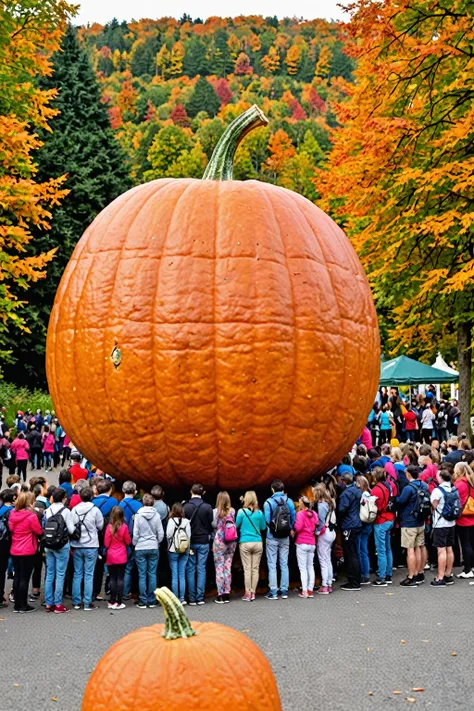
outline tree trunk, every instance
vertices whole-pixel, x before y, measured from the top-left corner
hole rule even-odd
[[[469,438],[472,437],[471,420],[471,386],[472,352],[471,348],[472,336],[472,323],[459,323],[457,333],[458,362],[459,378],[459,407],[461,412],[458,433],[466,432]]]

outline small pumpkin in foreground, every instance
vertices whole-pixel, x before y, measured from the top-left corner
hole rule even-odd
[[[115,643],[98,663],[88,682],[83,700],[82,711],[215,711],[221,708],[254,711],[281,711],[281,704],[275,679],[270,664],[258,646],[245,635],[231,628],[215,623],[190,623],[180,602],[167,587],[156,589],[155,594],[164,611],[165,623],[141,628],[130,633]]]
[[[366,276],[350,242],[332,219],[307,199],[285,188],[253,180],[239,181],[232,178],[233,157],[241,139],[251,130],[269,122],[256,105],[230,123],[217,145],[202,179],[161,179],[136,187],[119,197],[97,216],[77,245],[58,288],[48,330],[47,369],[49,387],[61,424],[79,450],[101,469],[121,480],[133,477],[138,483],[181,487],[199,481],[207,488],[244,489],[267,486],[278,475],[291,487],[333,467],[359,436],[373,402],[379,378],[379,338],[376,314]]]

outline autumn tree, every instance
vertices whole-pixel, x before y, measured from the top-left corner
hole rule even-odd
[[[301,60],[301,49],[299,45],[293,44],[289,49],[286,56],[285,61],[287,65],[289,74],[294,75],[297,73],[300,60]]]
[[[238,56],[235,62],[234,67],[234,73],[237,75],[247,75],[253,73],[253,68],[251,64],[249,56],[245,53],[241,52]]]
[[[383,4],[360,0],[352,7],[352,18],[347,28],[352,41],[350,51],[357,60],[355,85],[350,87],[348,101],[339,105],[338,118],[343,127],[336,130],[328,169],[317,176],[328,206],[344,225],[363,261],[379,307],[388,319],[389,344],[393,352],[410,352],[431,358],[439,347],[450,348],[456,341],[460,383],[461,431],[470,431],[472,340],[474,320],[474,73],[473,68],[474,16],[468,2],[453,0],[448,5],[417,0],[386,0]]]
[[[272,45],[269,49],[268,53],[263,57],[262,61],[262,65],[264,69],[268,72],[273,74],[279,70],[280,66],[280,56],[276,48]]]
[[[63,0],[19,0],[3,4],[0,13],[0,221],[0,354],[5,362],[10,355],[5,348],[8,333],[13,324],[27,334],[30,326],[25,320],[23,294],[30,284],[45,277],[45,268],[54,256],[54,245],[48,245],[45,250],[32,255],[28,250],[35,233],[48,230],[51,222],[51,211],[66,195],[63,185],[65,177],[61,174],[38,177],[35,155],[42,142],[36,132],[41,129],[48,130],[48,124],[57,112],[50,104],[57,94],[56,90],[39,87],[38,78],[50,76],[52,71],[50,57],[57,50],[68,19],[74,12],[74,7]]]
[[[289,136],[283,129],[278,129],[271,137],[269,144],[270,157],[266,161],[264,168],[275,180],[283,170],[286,161],[294,156],[296,151]]]
[[[148,157],[151,167],[144,175],[145,181],[167,177],[201,177],[207,161],[206,157],[199,142],[195,140],[190,132],[178,126],[166,126],[157,133],[149,150]]]
[[[226,78],[218,79],[214,86],[215,93],[219,98],[222,105],[228,104],[233,98],[233,94],[230,88],[229,83]]]
[[[57,178],[66,174],[65,186],[70,193],[52,211],[51,229],[47,234],[33,227],[34,239],[26,248],[26,253],[35,257],[53,248],[56,252],[55,257],[47,267],[47,278],[37,283],[30,293],[26,312],[32,333],[19,338],[16,332],[12,331],[11,348],[16,361],[22,364],[21,372],[16,374],[16,381],[45,386],[44,357],[47,326],[57,287],[65,267],[79,238],[98,213],[120,194],[131,187],[126,158],[113,134],[109,121],[106,106],[101,102],[100,89],[88,55],[78,42],[76,29],[69,26],[63,37],[60,50],[52,56],[53,74],[40,80],[40,88],[46,92],[59,91],[50,104],[58,112],[49,122],[50,130],[38,129],[42,145],[36,154],[38,179],[45,180],[50,176]]]
[[[208,115],[212,117],[216,115],[220,107],[220,101],[215,92],[212,86],[204,77],[200,77],[196,83],[192,94],[186,106],[187,113],[194,118],[200,111],[205,111]]]
[[[183,127],[188,127],[190,122],[185,108],[182,104],[177,104],[173,109],[170,116],[171,119],[175,125]]]

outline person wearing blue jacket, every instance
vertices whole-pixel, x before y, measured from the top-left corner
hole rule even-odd
[[[271,600],[278,600],[277,559],[280,567],[280,589],[282,599],[288,599],[289,576],[288,561],[290,541],[290,536],[293,530],[296,518],[296,510],[293,502],[284,492],[284,483],[280,480],[274,480],[271,485],[272,496],[264,502],[264,513],[267,526],[266,554],[269,573],[269,591],[265,597]],[[288,509],[290,517],[289,528],[283,537],[274,534],[272,530],[274,526],[273,520],[278,506],[284,506],[285,504]]]
[[[417,516],[415,509],[417,499],[418,489],[422,489],[428,492],[428,485],[419,479],[420,468],[414,465],[409,465],[406,470],[406,475],[408,483],[403,489],[397,499],[401,532],[401,546],[406,549],[408,573],[406,578],[399,584],[404,587],[415,587],[425,581],[424,568],[426,560],[425,537],[425,522]]]
[[[391,449],[391,445],[388,443],[383,443],[381,449],[381,456],[370,464],[369,469],[371,470],[375,468],[375,467],[379,467],[384,468],[386,463],[390,461]]]
[[[99,540],[99,552],[96,563],[94,574],[93,598],[97,600],[101,600],[105,599],[101,595],[105,563],[105,554],[103,548],[103,537],[109,521],[111,511],[117,504],[117,500],[111,495],[113,487],[112,482],[106,479],[100,479],[96,486],[98,494],[92,500],[93,505],[99,509],[104,519],[104,526],[101,532]]]
[[[122,486],[122,491],[124,495],[124,499],[118,504],[124,511],[124,516],[125,522],[129,528],[132,536],[133,534],[133,524],[132,519],[137,512],[143,506],[142,502],[135,499],[137,492],[137,485],[132,481],[126,481]],[[124,599],[128,599],[130,595],[132,581],[133,571],[135,564],[135,552],[133,548],[129,547],[128,554],[128,558],[124,575],[124,586],[123,595]]]
[[[359,546],[359,540],[362,528],[362,523],[360,517],[360,502],[362,493],[360,488],[355,485],[353,477],[349,472],[342,475],[341,481],[346,485],[340,496],[338,506],[339,522],[343,536],[343,546],[344,558],[347,576],[347,582],[340,588],[345,591],[353,591],[360,590],[361,577],[360,572],[360,564],[358,552]]]

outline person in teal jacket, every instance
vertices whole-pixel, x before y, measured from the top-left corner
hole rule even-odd
[[[264,514],[259,509],[257,496],[254,491],[248,491],[243,498],[243,503],[242,508],[238,511],[236,519],[236,526],[239,533],[239,546],[240,554],[244,570],[245,590],[244,601],[251,601],[255,600],[255,595],[259,577],[259,567],[263,549],[262,533],[266,530],[266,522]]]

